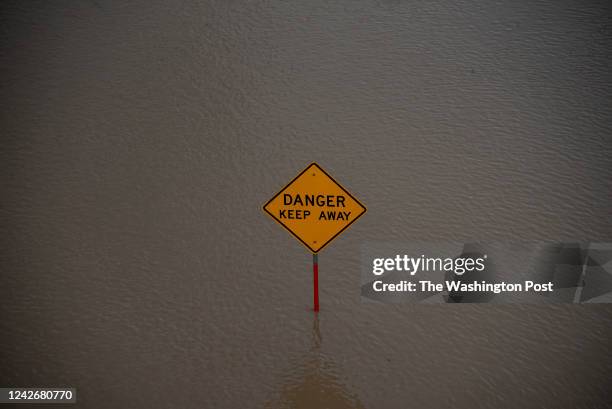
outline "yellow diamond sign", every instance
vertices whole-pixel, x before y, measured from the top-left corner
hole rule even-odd
[[[366,212],[366,208],[316,163],[312,163],[263,206],[264,210],[301,242],[313,253],[317,253],[345,230],[362,215]]]

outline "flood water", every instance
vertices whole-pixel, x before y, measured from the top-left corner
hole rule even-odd
[[[2,98],[0,296],[0,386],[76,386],[79,408],[454,408],[611,407],[612,309],[609,305],[393,305],[360,302],[360,248],[365,241],[612,241],[612,73],[610,69],[612,6],[604,1],[364,1],[66,1],[54,2],[3,2],[0,65]],[[262,212],[261,206],[311,161],[318,163],[369,208],[367,214],[319,255],[321,313],[312,314],[312,257],[303,246]]]

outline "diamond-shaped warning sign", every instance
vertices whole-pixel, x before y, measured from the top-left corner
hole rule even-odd
[[[362,215],[366,212],[366,208],[318,165],[313,162],[264,205],[264,210],[314,253],[318,252],[346,229]]]

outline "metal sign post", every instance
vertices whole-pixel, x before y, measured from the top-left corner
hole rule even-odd
[[[314,307],[314,311],[317,312],[319,311],[319,302],[318,269],[318,254],[314,252],[313,257],[313,282],[314,290],[313,288],[314,303],[313,301]]]

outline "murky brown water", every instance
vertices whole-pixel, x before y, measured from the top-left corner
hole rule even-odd
[[[0,384],[11,386],[77,386],[80,408],[277,408],[610,407],[612,309],[606,305],[381,305],[360,303],[360,246],[364,241],[575,240],[612,241],[611,6],[606,2],[485,2],[481,4],[433,1],[122,2],[3,2],[0,75],[2,98],[0,296]],[[313,159],[367,205],[369,212],[319,256],[322,308],[317,326],[311,310],[311,258],[301,245],[261,212],[261,205]]]

